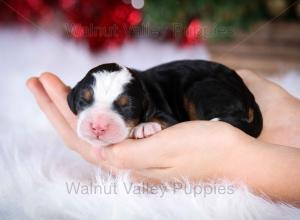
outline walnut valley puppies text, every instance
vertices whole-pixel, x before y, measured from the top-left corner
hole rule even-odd
[[[154,185],[144,182],[140,184],[136,184],[123,182],[118,184],[114,183],[109,184],[93,183],[86,184],[79,182],[66,182],[65,185],[67,194],[78,195],[108,195],[126,194],[137,195],[150,195],[157,196],[162,198],[168,194],[180,194],[180,193],[193,196],[194,197],[206,197],[210,195],[229,195],[234,194],[237,188],[231,184],[217,184],[213,185],[207,184],[188,184],[180,182],[175,183]]]

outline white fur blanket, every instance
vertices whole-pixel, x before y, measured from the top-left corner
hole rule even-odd
[[[125,175],[121,176],[117,179],[113,179],[103,173],[99,169],[87,163],[78,155],[65,147],[55,132],[48,123],[44,115],[40,112],[31,95],[25,88],[25,81],[29,76],[38,74],[46,70],[57,73],[68,83],[72,84],[79,80],[88,69],[100,63],[114,61],[137,68],[145,68],[167,61],[183,58],[208,58],[204,47],[199,47],[181,49],[171,44],[162,44],[144,40],[127,43],[119,49],[105,52],[92,56],[84,46],[67,40],[53,34],[37,33],[13,29],[0,29],[0,36],[0,92],[1,96],[0,135],[0,219],[100,219],[273,219],[300,219],[300,210],[285,204],[275,204],[265,199],[255,196],[245,187],[234,188],[229,182],[215,184],[200,184],[191,191],[188,185],[182,190],[170,190],[166,192],[164,188],[153,191],[143,191],[135,185],[131,185]],[[287,74],[282,79],[275,79],[291,92],[300,97],[300,77],[296,72]],[[221,188],[225,188],[225,193],[217,191]]]

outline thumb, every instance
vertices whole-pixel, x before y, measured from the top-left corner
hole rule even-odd
[[[102,150],[102,158],[107,161],[111,165],[117,167],[121,169],[138,169],[153,168],[164,167],[164,165],[166,158],[163,159],[163,155],[166,155],[167,147],[167,143],[165,143],[163,136],[159,133],[163,133],[163,131],[148,138],[140,139],[129,139],[124,141],[120,143],[105,147]]]

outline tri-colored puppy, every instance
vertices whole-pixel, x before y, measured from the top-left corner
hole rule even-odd
[[[144,138],[154,134],[163,129],[183,121],[198,120],[224,121],[242,130],[252,136],[257,137],[262,129],[262,116],[259,108],[253,96],[241,79],[234,71],[222,65],[213,62],[197,60],[183,60],[163,64],[144,71],[139,71],[114,63],[102,64],[90,70],[87,74],[70,92],[68,96],[68,103],[73,113],[79,116],[77,131],[79,136],[95,146],[104,146],[119,142],[127,138]]]

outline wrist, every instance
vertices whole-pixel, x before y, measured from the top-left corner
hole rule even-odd
[[[299,158],[300,154],[299,149],[291,147],[269,144],[253,139],[253,140],[241,146],[229,159],[226,168],[223,173],[226,178],[233,182],[245,184],[256,193],[266,195],[272,199],[291,202],[299,201],[300,195],[300,191],[298,187],[300,183],[300,171],[296,168],[300,166]]]
[[[243,159],[248,153],[250,147],[255,139],[249,136],[240,130],[226,123],[220,122],[224,124],[223,125],[222,129],[219,129],[223,132],[216,134],[215,143],[213,148],[209,148],[212,150],[211,155],[213,155],[210,161],[210,164],[207,164],[210,171],[208,177],[213,180],[220,179],[227,179],[232,177],[235,169]]]
[[[227,136],[226,140],[224,144],[223,154],[221,158],[220,163],[217,164],[218,178],[233,179],[238,176],[237,171],[239,172],[242,171],[244,164],[248,162],[246,161],[250,161],[254,158],[251,158],[257,149],[256,147],[258,140],[248,135],[234,127],[230,126],[232,127],[226,135]]]

